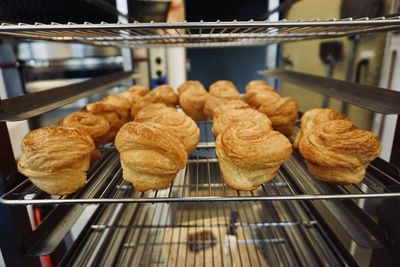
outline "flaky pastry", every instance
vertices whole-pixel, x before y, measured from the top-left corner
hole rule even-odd
[[[195,148],[199,141],[200,131],[195,122],[188,116],[182,113],[176,112],[164,112],[163,114],[153,117],[149,120],[152,122],[161,124],[169,128],[172,134],[176,135],[178,139],[182,141],[188,154]]]
[[[88,112],[83,112],[79,111],[68,114],[62,121],[60,121],[59,125],[79,129],[86,132],[93,140],[97,146],[101,144],[104,137],[110,129],[110,124],[106,119],[101,116],[95,115]]]
[[[312,109],[305,112],[301,118],[301,127],[297,135],[296,136],[293,146],[294,148],[298,149],[298,147],[300,140],[304,134],[309,132],[310,130],[316,126],[320,125],[322,123],[334,120],[343,119],[345,119],[345,116],[341,113],[329,108],[315,108],[317,109]]]
[[[52,127],[40,128],[32,131],[25,136],[21,143],[21,149],[22,153],[18,163],[18,170],[29,178],[32,183],[42,190],[53,195],[65,195],[75,192],[84,186],[86,182],[86,173],[89,167],[90,159],[92,153],[95,149],[94,142],[86,132],[74,128],[70,128],[62,126],[50,126]]]
[[[202,84],[198,81],[186,81],[178,88],[179,96],[179,104],[187,115],[191,117],[194,120],[199,121],[206,120],[207,116],[204,112],[204,105],[208,97],[208,93]]]
[[[242,121],[253,121],[259,124],[265,124],[271,128],[271,122],[268,117],[264,114],[256,110],[249,108],[243,109],[232,109],[214,116],[212,131],[215,136],[217,136],[221,133],[228,127],[230,127],[231,124]]]
[[[223,131],[216,139],[216,150],[225,183],[231,187],[238,190],[253,190],[272,179],[282,163],[289,158],[292,152],[292,148],[288,139],[280,133],[272,130],[270,126],[266,124],[261,124],[251,121],[241,122],[232,124]]]
[[[229,101],[234,100],[242,100],[242,97],[237,90],[233,83],[229,81],[222,80],[214,83],[210,86],[209,91],[209,96],[205,103],[204,107],[204,111],[211,119],[214,115],[214,109],[220,105]]]
[[[223,113],[227,111],[235,109],[236,110],[241,109],[245,109],[249,108],[249,105],[245,102],[241,100],[231,100],[220,105],[214,109],[214,117],[218,116],[218,115]]]
[[[318,179],[329,182],[341,184],[356,184],[361,182],[365,175],[365,171],[369,163],[377,157],[381,150],[381,145],[377,136],[368,131],[362,130],[357,128],[349,120],[332,120],[321,124],[304,134],[299,143],[299,150],[301,154],[305,159],[309,171]]]
[[[142,192],[149,190],[154,190],[163,188],[169,185],[176,175],[178,171],[185,167],[187,160],[187,155],[183,143],[164,126],[159,124],[146,122],[141,123],[135,122],[127,122],[121,129],[116,137],[115,144],[120,154],[120,158],[123,171],[123,178],[134,185],[135,189]]]
[[[137,113],[135,117],[135,121],[140,122],[150,121],[153,117],[169,112],[177,112],[177,110],[173,108],[169,107],[168,107],[163,103],[153,103],[149,104],[143,108]]]

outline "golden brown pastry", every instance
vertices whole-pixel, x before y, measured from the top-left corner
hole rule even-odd
[[[223,131],[216,139],[216,150],[218,157],[220,167],[225,183],[231,187],[238,190],[252,190],[256,189],[261,185],[272,179],[282,163],[289,158],[292,152],[292,148],[288,139],[280,133],[272,130],[270,126],[266,124],[261,124],[251,121],[241,122],[232,124]]]
[[[138,112],[142,109],[153,103],[162,103],[166,104],[162,101],[161,97],[156,94],[151,94],[149,93],[141,98],[135,103],[131,109],[131,116],[134,120],[135,119]]]
[[[130,102],[125,98],[121,96],[117,95],[109,95],[104,98],[103,98],[102,102],[106,103],[107,104],[113,105],[119,109],[119,113],[125,117],[128,120],[130,116],[130,108],[131,110]]]
[[[160,100],[168,106],[173,107],[175,108],[178,103],[178,99],[179,100],[177,95],[174,91],[171,86],[167,85],[161,85],[156,87],[147,94],[149,94],[157,96]]]
[[[261,106],[261,105],[270,101],[273,99],[280,97],[280,95],[272,88],[268,86],[264,85],[259,85],[261,86],[254,86],[249,88],[249,85],[246,89],[246,100],[248,104],[257,109]]]
[[[126,90],[129,92],[131,92],[142,96],[146,95],[149,91],[149,89],[147,87],[139,85],[135,85]]]
[[[129,120],[125,116],[126,114],[119,108],[113,105],[105,103],[104,101],[98,101],[87,105],[84,110],[92,114],[100,116],[107,120],[110,126],[110,130],[103,136],[98,139],[98,143],[104,144],[108,142],[113,141],[117,133],[124,123],[125,123]]]
[[[130,108],[132,108],[132,107],[142,96],[139,94],[126,90],[116,95],[123,97],[123,98],[127,99],[130,105]]]
[[[163,114],[153,117],[149,120],[152,122],[161,124],[169,128],[172,134],[177,135],[178,139],[182,141],[188,154],[196,147],[199,141],[200,131],[195,122],[188,116],[182,113],[176,112],[164,112]]]
[[[152,103],[146,106],[138,112],[135,118],[135,121],[140,122],[150,121],[153,117],[169,112],[177,112],[177,110],[173,108],[169,107],[168,107],[163,103]]]
[[[198,81],[187,81],[181,85],[178,89],[179,93],[179,104],[187,115],[189,116],[194,120],[199,121],[206,120],[207,116],[204,112],[204,104],[208,97],[208,93],[202,84]]]
[[[134,185],[135,189],[142,192],[153,189],[160,189],[169,185],[175,177],[178,171],[184,168],[187,162],[187,155],[183,143],[174,135],[170,133],[168,128],[160,124],[145,122],[141,123],[133,122],[127,122],[121,129],[116,137],[115,144],[120,154],[121,163],[123,171],[123,178]]]
[[[226,102],[233,100],[242,100],[242,96],[241,96],[232,82],[228,81],[225,81],[221,80],[223,81],[218,81],[212,84],[209,89],[209,96],[205,103],[204,108],[204,113],[208,115],[206,116],[213,117],[214,115],[214,109],[220,105]]]
[[[249,108],[249,105],[245,102],[241,100],[231,100],[220,105],[214,109],[214,117],[227,111],[235,109],[236,110],[241,109],[245,109]]]
[[[65,195],[75,192],[84,186],[86,182],[86,172],[89,167],[91,153],[96,149],[93,141],[88,134],[75,128],[70,128],[62,126],[52,126],[34,130],[27,134],[21,142],[21,147],[22,153],[18,163],[18,170],[29,178],[32,183],[42,190],[53,195]]]
[[[270,90],[274,90],[266,81],[262,80],[253,80],[248,83],[245,90],[246,90],[246,93],[251,90],[253,89],[260,88],[270,88]]]
[[[378,156],[381,150],[381,145],[377,136],[368,131],[362,130],[357,128],[349,120],[333,120],[321,124],[312,128],[312,130],[304,134],[299,143],[299,150],[302,156],[305,158],[308,169],[318,179],[329,182],[341,184],[355,184],[359,183],[363,180],[368,164]]]
[[[341,113],[329,108],[317,108],[315,109],[311,109],[304,113],[301,119],[301,127],[296,137],[294,142],[293,147],[297,149],[301,138],[305,134],[310,131],[313,127],[320,125],[322,123],[327,122],[332,120],[345,119],[345,116]]]
[[[293,98],[289,97],[280,97],[276,98],[272,98],[264,103],[259,107],[259,111],[267,115],[270,120],[271,120],[274,130],[278,131],[287,136],[289,136],[294,132],[295,126],[296,121],[298,113],[298,107],[297,103]]]
[[[85,131],[93,140],[97,146],[101,144],[103,139],[103,136],[107,134],[110,129],[110,124],[106,119],[101,116],[95,115],[88,112],[84,112],[78,111],[79,112],[74,112],[67,115],[59,124],[60,126],[64,126],[68,127],[75,128]]]
[[[231,124],[242,121],[253,121],[259,124],[268,125],[271,129],[271,122],[266,115],[256,110],[249,108],[243,109],[232,109],[214,116],[212,131],[215,136],[217,136],[221,133],[228,127],[230,127]]]

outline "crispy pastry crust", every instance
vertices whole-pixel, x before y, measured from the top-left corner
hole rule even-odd
[[[115,142],[116,147],[120,153],[121,163],[123,170],[123,178],[133,184],[136,190],[143,192],[149,190],[155,190],[168,186],[175,177],[178,171],[185,167],[187,160],[187,155],[184,145],[177,137],[170,133],[168,128],[159,124],[147,122],[140,123],[136,122],[128,122],[122,127],[117,136]]]
[[[208,97],[208,93],[202,84],[198,81],[186,81],[178,88],[179,94],[179,104],[187,115],[191,117],[193,120],[200,121],[206,120],[207,116],[204,112],[204,106],[206,101]]]
[[[101,144],[103,136],[107,134],[110,129],[110,124],[106,119],[101,116],[96,115],[86,112],[77,111],[69,114],[59,123],[60,126],[64,126],[79,129],[86,132],[93,140],[97,146]]]
[[[212,118],[214,115],[214,109],[220,105],[226,102],[233,100],[242,100],[242,97],[232,82],[223,80],[214,83],[210,86],[209,91],[209,96],[205,103],[204,108],[204,113],[208,116]]]
[[[219,114],[214,117],[212,129],[213,135],[217,136],[233,123],[244,121],[253,121],[259,124],[265,124],[271,128],[271,122],[268,117],[264,114],[256,110],[249,108],[243,109],[232,109],[225,112]]]
[[[25,136],[21,143],[22,155],[18,162],[18,170],[25,175],[38,187],[42,190],[50,194],[57,195],[64,195],[72,193],[83,187],[86,182],[86,172],[89,168],[90,158],[95,149],[94,142],[86,132],[74,128],[70,128],[62,126],[50,126],[52,127],[40,128],[32,131]]]
[[[183,143],[188,154],[195,149],[199,141],[200,135],[200,131],[195,122],[188,116],[182,113],[176,112],[165,112],[157,116],[152,117],[149,121],[156,123],[166,126],[170,131],[173,134]]]
[[[253,190],[272,179],[282,163],[289,158],[292,152],[292,148],[288,139],[280,133],[272,130],[270,126],[251,121],[241,122],[232,124],[228,127],[217,137],[216,144],[216,150],[225,183],[231,187],[238,190]]]
[[[357,128],[349,120],[333,120],[321,124],[304,134],[299,143],[299,148],[301,155],[305,158],[309,171],[317,177],[314,178],[329,182],[341,184],[352,184],[361,182],[365,174],[365,170],[370,162],[378,156],[381,150],[381,145],[377,136],[368,131],[362,130]]]

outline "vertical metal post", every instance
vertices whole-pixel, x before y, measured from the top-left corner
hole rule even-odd
[[[24,257],[21,244],[24,237],[32,232],[26,208],[22,206],[15,207],[0,205],[0,247],[6,266],[40,266],[40,262],[38,258]],[[2,194],[13,187],[21,181],[9,180],[8,178],[10,174],[16,170],[16,166],[6,122],[0,122],[0,194]]]

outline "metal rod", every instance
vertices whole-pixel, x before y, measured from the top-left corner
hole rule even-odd
[[[344,101],[379,113],[388,114],[400,114],[400,92],[398,92],[377,87],[333,79],[328,78],[315,75],[307,74],[286,70],[274,69],[276,70],[268,70],[259,72],[265,75],[275,77],[282,80],[302,86],[309,90],[315,91],[324,95],[333,97]]]

